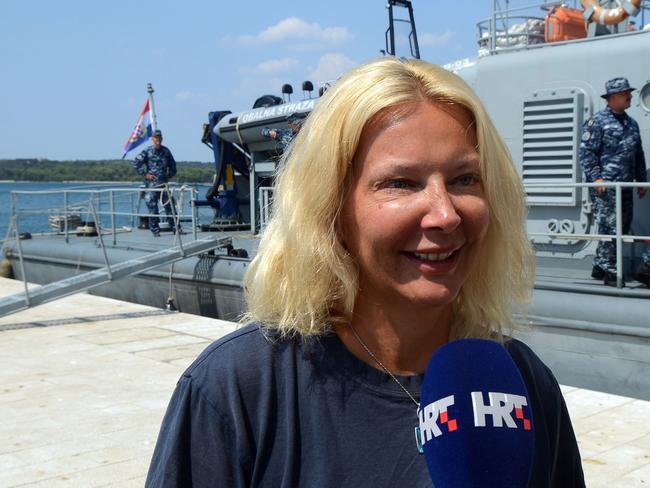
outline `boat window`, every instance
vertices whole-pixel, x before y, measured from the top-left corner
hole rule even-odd
[[[650,83],[646,83],[642,88],[639,93],[639,98],[641,107],[647,112],[650,112]]]

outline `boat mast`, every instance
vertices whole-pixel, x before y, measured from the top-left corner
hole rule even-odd
[[[389,0],[386,6],[388,10],[389,20],[389,26],[385,33],[385,37],[386,49],[381,51],[382,53],[396,56],[395,39],[395,23],[400,22],[409,24],[410,32],[408,37],[411,56],[416,59],[420,59],[419,44],[418,42],[412,5],[410,0]],[[407,9],[408,15],[408,19],[399,19],[394,17],[393,7],[401,7]]]
[[[154,98],[153,96],[154,90],[151,83],[147,83],[147,89],[150,106],[151,115],[152,123],[152,130],[155,131],[157,130],[157,120],[155,108],[154,103]]]

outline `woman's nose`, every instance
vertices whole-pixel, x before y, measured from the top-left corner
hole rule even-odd
[[[461,224],[461,218],[447,190],[444,187],[433,190],[426,190],[424,193],[426,197],[428,207],[421,221],[421,226],[425,229],[436,229],[447,233],[455,230]]]

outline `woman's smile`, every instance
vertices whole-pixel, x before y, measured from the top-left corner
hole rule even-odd
[[[417,266],[418,266],[423,274],[445,274],[454,270],[459,260],[460,250],[440,253],[420,252],[404,252],[405,256]]]

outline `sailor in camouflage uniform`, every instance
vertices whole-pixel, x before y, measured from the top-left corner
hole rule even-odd
[[[152,136],[152,145],[143,150],[135,159],[133,163],[134,168],[145,180],[145,187],[150,188],[163,188],[169,180],[177,174],[176,163],[170,150],[162,144],[162,134],[160,130],[155,130]],[[162,194],[163,205],[172,233],[177,233],[173,217],[171,193],[165,192],[145,191],[144,199],[149,211],[153,216],[149,217],[149,227],[154,236],[159,237],[160,233],[158,214],[159,216],[158,202]]]
[[[282,153],[286,151],[295,136],[300,130],[306,115],[302,113],[293,113],[287,118],[288,128],[284,129],[272,129],[266,128],[262,129],[262,136],[276,140]]]
[[[607,107],[593,116],[584,124],[579,153],[580,164],[588,182],[646,182],[646,169],[638,123],[624,112],[630,106],[633,89],[626,78],[618,77],[605,82],[606,92],[602,97],[607,100]],[[596,220],[600,234],[607,234],[611,235],[616,233],[615,188],[597,187],[590,192],[594,203]],[[599,242],[593,263],[592,278],[603,279],[606,285],[616,286],[616,244],[611,242]],[[633,189],[622,189],[622,231],[624,235],[629,233],[633,215]],[[641,257],[643,262],[635,277],[650,287],[650,250]],[[642,199],[646,192],[646,188],[637,188],[638,195]]]

